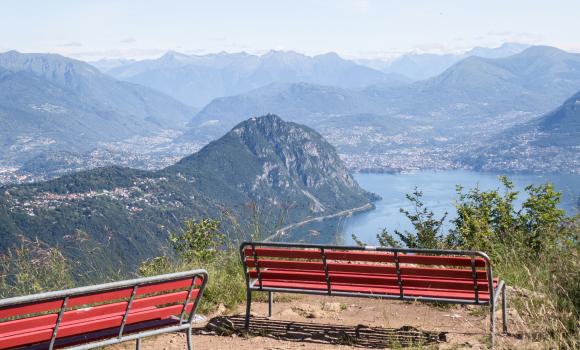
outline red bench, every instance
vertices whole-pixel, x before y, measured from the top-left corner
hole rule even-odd
[[[383,248],[382,247],[334,246],[299,244],[248,242],[241,244],[240,251],[247,283],[246,328],[249,327],[251,307],[251,291],[269,291],[269,317],[272,312],[272,292],[315,294],[321,295],[377,298],[490,306],[490,324],[492,345],[494,340],[495,312],[500,292],[502,297],[503,331],[507,334],[507,321],[505,283],[493,277],[490,261],[486,254],[474,251]]]
[[[0,300],[0,349],[90,349],[135,339],[138,350],[141,338],[164,333],[183,331],[187,334],[188,349],[192,350],[191,337],[191,327],[196,309],[208,279],[207,271],[203,270],[191,271],[84,287],[66,290]]]

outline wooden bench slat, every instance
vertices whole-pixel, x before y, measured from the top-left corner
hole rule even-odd
[[[141,286],[137,289],[137,295],[142,295],[155,293],[166,292],[173,290],[183,289],[191,287],[193,281],[192,277],[187,279],[158,283]],[[202,282],[199,277],[196,282],[196,286],[200,286]]]
[[[399,259],[400,263],[406,264],[407,263],[411,264],[430,265],[460,266],[471,267],[471,258],[468,257],[444,256],[412,255],[406,254],[400,254]],[[476,267],[485,267],[486,263],[485,259],[479,258],[475,258],[474,261]]]
[[[22,315],[32,314],[37,313],[60,309],[62,305],[63,299],[58,299],[56,300],[45,301],[43,302],[29,303],[22,305],[13,307],[9,307],[0,309],[0,319],[5,319]]]
[[[307,270],[324,271],[324,266],[322,262],[309,261],[287,260],[278,260],[266,259],[262,258],[257,260],[260,268],[275,268],[303,270]],[[247,266],[252,268],[256,267],[254,260],[248,260],[246,263]]]
[[[401,253],[399,256],[399,262],[404,264],[436,265],[441,266],[471,266],[471,261],[470,257],[458,256],[418,255]],[[367,252],[345,251],[330,251],[330,250],[325,253],[327,260],[344,260],[353,261],[376,262],[383,262],[394,263],[395,259],[394,254],[386,252]],[[481,258],[474,258],[476,267],[485,267],[485,260]]]
[[[268,248],[256,248],[256,252],[257,256],[279,257],[286,258],[316,259],[322,259],[321,250],[290,249]],[[253,250],[250,248],[245,248],[245,255],[248,257],[253,257]]]
[[[82,295],[70,297],[67,306],[72,307],[97,303],[102,302],[106,302],[114,300],[120,300],[129,298],[132,292],[132,288],[122,288],[124,289],[113,290],[111,291],[99,292]]]

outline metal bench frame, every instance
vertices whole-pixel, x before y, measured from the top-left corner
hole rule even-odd
[[[49,345],[48,350],[53,350],[58,336],[58,330],[67,306],[68,299],[77,296],[125,288],[134,288],[128,303],[117,336],[107,339],[69,347],[64,347],[68,350],[81,350],[98,348],[123,342],[136,340],[136,350],[140,350],[141,338],[167,333],[185,331],[187,338],[187,349],[192,350],[192,335],[191,330],[196,310],[208,280],[207,270],[200,269],[189,271],[135,279],[90,286],[43,293],[0,300],[0,310],[25,304],[61,299],[62,303]],[[125,335],[124,331],[127,318],[138,287],[143,285],[168,281],[192,278],[192,284],[189,290],[177,325]],[[186,309],[191,300],[190,299],[198,278],[202,278],[202,282],[190,313],[187,316]]]
[[[268,304],[268,316],[272,317],[273,292],[293,293],[349,297],[354,297],[397,300],[447,303],[454,304],[489,306],[490,310],[490,340],[493,347],[495,339],[495,312],[501,293],[502,307],[503,334],[507,334],[507,308],[506,285],[504,281],[500,280],[495,289],[493,283],[493,272],[490,259],[485,253],[477,251],[428,249],[415,249],[367,246],[346,246],[311,244],[256,242],[245,242],[240,245],[240,254],[246,281],[246,304],[245,327],[249,329],[252,295],[252,291],[267,291],[269,297]],[[453,256],[463,255],[472,258],[472,269],[474,273],[474,286],[475,296],[474,300],[468,300],[432,297],[422,297],[404,296],[397,257],[399,253],[424,254],[432,255]],[[254,251],[253,261],[258,262],[255,249],[260,247],[275,248],[299,248],[320,249],[324,270],[327,275],[328,290],[324,290],[263,287],[261,282],[259,266],[257,264],[258,279],[252,284],[244,251],[248,247]],[[372,251],[393,253],[395,257],[396,270],[401,290],[400,295],[385,295],[351,292],[332,291],[328,275],[327,263],[324,253],[325,249],[348,251]],[[477,300],[477,279],[475,275],[475,256],[485,259],[489,292],[490,296],[488,301]]]

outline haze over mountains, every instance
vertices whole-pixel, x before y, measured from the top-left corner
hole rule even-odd
[[[0,143],[3,149],[0,163],[10,162],[23,163],[46,151],[86,152],[103,143],[119,141],[140,136],[151,136],[166,130],[182,130],[193,115],[194,109],[177,101],[166,95],[146,87],[116,80],[100,72],[89,64],[58,55],[38,54],[22,54],[15,51],[0,54]]]
[[[356,62],[387,73],[391,73],[400,74],[414,80],[424,80],[440,74],[453,65],[463,59],[474,56],[485,58],[500,58],[510,56],[519,53],[530,46],[526,44],[516,43],[505,43],[497,48],[477,47],[460,54],[413,53],[405,54],[391,61],[387,61],[374,59],[364,59],[356,60]]]
[[[360,113],[371,113],[383,115],[408,114],[424,116],[447,114],[455,117],[468,116],[474,119],[482,115],[497,115],[515,111],[540,114],[554,108],[578,89],[580,78],[580,54],[573,54],[554,48],[536,46],[508,58],[492,59],[471,57],[461,61],[437,76],[427,80],[397,87],[371,86],[364,89],[352,90],[320,86],[313,84],[275,84],[238,95],[214,100],[198,113],[194,121],[202,124],[212,120],[217,126],[221,115],[228,117],[238,113],[237,122],[244,115],[261,113],[257,109],[296,111],[289,117],[297,118],[304,111],[309,114],[324,116],[336,116]],[[301,118],[314,119],[309,116],[302,114]]]
[[[56,55],[9,52],[0,55],[0,122],[6,127],[0,128],[0,142],[5,150],[0,156],[0,183],[18,182],[49,178],[73,171],[114,164],[148,169],[160,169],[193,152],[249,117],[272,113],[313,127],[334,145],[350,170],[389,171],[420,169],[445,169],[475,166],[468,159],[477,158],[489,142],[508,129],[527,128],[528,123],[556,108],[580,89],[580,55],[550,47],[507,44],[495,49],[475,48],[439,75],[415,82],[344,59],[333,53],[311,57],[293,52],[273,51],[260,56],[243,53],[222,53],[199,56],[170,52],[155,60],[103,60],[96,63],[106,74],[83,62]],[[578,166],[544,158],[544,164],[510,167],[519,171],[545,170],[579,172]],[[430,70],[429,64],[418,60],[418,70]],[[210,100],[198,110],[191,105]]]
[[[105,270],[129,272],[143,259],[161,255],[167,245],[168,233],[177,231],[186,219],[206,217],[220,218],[225,230],[232,238],[247,239],[252,216],[256,218],[265,236],[280,225],[297,222],[309,216],[327,215],[365,205],[378,198],[359,187],[347,170],[332,146],[313,130],[301,125],[285,122],[277,116],[270,115],[242,122],[224,136],[173,165],[158,171],[145,171],[119,167],[106,167],[64,176],[47,182],[0,187],[0,253],[24,240],[38,240],[51,246],[58,245],[76,265],[74,269],[81,273],[94,264]]]
[[[238,94],[273,83],[302,82],[348,88],[359,88],[376,84],[397,85],[407,82],[407,78],[398,74],[388,74],[343,59],[335,53],[330,53],[311,57],[291,51],[271,51],[261,56],[244,53],[223,53],[204,55],[187,55],[175,52],[169,52],[157,59],[134,62],[119,65],[113,68],[107,68],[108,60],[94,63],[98,67],[113,77],[151,87],[168,94],[189,105],[201,107],[215,98]]]
[[[247,115],[257,115],[269,111],[315,127],[337,147],[341,153],[354,154],[373,159],[379,167],[403,168],[405,162],[413,162],[413,158],[431,154],[418,160],[417,167],[436,167],[437,163],[448,166],[454,155],[481,147],[489,138],[514,125],[527,122],[556,107],[580,88],[580,54],[569,53],[555,48],[536,46],[509,57],[497,59],[470,57],[454,65],[441,74],[430,79],[396,87],[373,86],[357,90],[350,90],[306,84],[275,84],[238,95],[214,100],[200,111],[192,121],[192,132],[205,135],[218,135]],[[400,149],[399,154],[393,154],[393,149]]]

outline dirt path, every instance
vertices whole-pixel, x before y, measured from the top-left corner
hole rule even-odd
[[[445,340],[422,348],[431,349],[486,349],[489,325],[487,308],[454,306],[443,308],[433,307],[425,304],[365,299],[311,296],[282,297],[282,301],[274,303],[274,314],[271,320],[266,319],[267,304],[255,302],[252,306],[256,319],[251,329],[263,335],[247,337],[228,332],[219,336],[207,330],[205,322],[194,329],[193,343],[196,350],[216,349],[233,350],[251,350],[268,349],[272,350],[293,349],[328,349],[377,348],[376,344],[362,343],[357,346],[338,345],[327,338],[303,334],[306,330],[299,331],[299,327],[306,328],[310,331],[330,333],[334,330],[347,329],[355,330],[358,325],[381,328],[376,331],[382,335],[404,326],[409,326],[436,334],[443,332]],[[539,345],[521,339],[516,335],[526,330],[514,310],[510,310],[510,336],[497,335],[497,348],[512,349],[539,349]],[[181,334],[169,334],[143,340],[141,349],[146,350],[170,350],[185,349],[185,336]],[[259,327],[284,328],[293,332],[287,332],[286,340],[274,339],[276,331],[261,331]],[[107,348],[107,350],[123,350],[134,349],[133,342]],[[241,322],[241,317],[227,317],[228,322]],[[342,338],[338,343],[345,344],[354,344]],[[496,330],[501,333],[501,323]],[[210,318],[220,315],[211,315]]]

